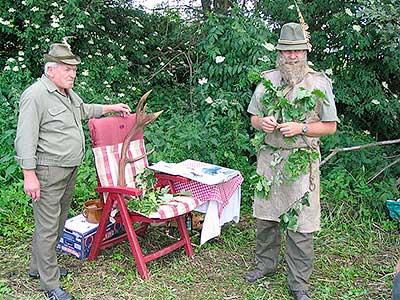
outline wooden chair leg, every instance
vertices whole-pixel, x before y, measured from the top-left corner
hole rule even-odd
[[[126,206],[125,200],[119,195],[117,195],[117,201],[120,211],[121,216],[127,235],[130,245],[131,251],[134,257],[137,268],[140,275],[144,280],[149,279],[149,271],[146,265],[143,254],[140,247],[135,230],[130,218],[129,213]]]
[[[191,241],[189,236],[184,218],[186,216],[181,216],[176,219],[176,220],[179,232],[180,232],[181,238],[182,239],[185,241],[184,248],[187,255],[187,256],[192,257],[194,256],[193,247],[192,249]]]
[[[103,210],[100,222],[97,229],[91,249],[89,255],[88,260],[93,260],[97,257],[100,250],[101,244],[104,238],[106,230],[109,220],[112,206],[115,200],[109,195],[106,202],[104,208],[103,206]]]

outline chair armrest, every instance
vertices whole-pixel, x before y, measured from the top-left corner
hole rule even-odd
[[[94,190],[97,192],[102,193],[115,193],[127,195],[136,196],[142,195],[143,191],[139,189],[135,188],[123,187],[114,186],[111,186],[107,187],[98,187]]]
[[[191,181],[190,179],[180,176],[167,174],[163,173],[157,173],[153,175],[155,176],[154,177],[158,179],[165,180],[170,180],[176,182],[187,182]]]

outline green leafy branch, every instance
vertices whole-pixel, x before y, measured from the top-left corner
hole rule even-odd
[[[279,217],[280,221],[281,229],[283,230],[292,229],[293,231],[297,231],[298,227],[298,217],[299,213],[302,209],[305,206],[309,207],[310,205],[310,201],[309,192],[307,192],[291,206],[286,213],[283,214]]]
[[[257,197],[262,198],[264,198],[269,195],[270,190],[272,185],[272,181],[271,180],[267,180],[264,176],[258,176],[257,175],[258,179],[255,186],[257,187],[255,188]]]
[[[302,174],[307,174],[310,170],[310,164],[318,159],[319,159],[319,152],[312,149],[297,148],[299,149],[293,149],[292,153],[289,155],[287,160],[284,165],[283,170],[284,175],[288,182],[294,182],[299,179]]]
[[[189,196],[192,194],[190,192],[184,191],[174,194],[170,194],[170,187],[166,186],[161,188],[155,188],[156,180],[157,180],[154,176],[154,171],[149,169],[145,169],[144,171],[136,176],[136,187],[143,191],[142,195],[129,200],[128,203],[128,209],[134,211],[140,212],[142,214],[147,216],[154,212],[158,210],[160,206],[169,202],[177,195],[182,196]]]
[[[274,115],[278,122],[292,122],[290,121],[304,122],[306,113],[314,110],[318,99],[326,99],[325,94],[320,90],[316,89],[311,91],[302,87],[300,87],[296,97],[293,101],[288,100],[284,95],[283,92],[287,87],[287,85],[283,85],[278,88],[274,87],[270,80],[263,79],[262,82],[266,90],[265,94],[261,97],[260,101],[264,106],[269,115]]]
[[[270,80],[262,79],[260,75],[256,78],[261,78],[261,81],[266,90],[260,101],[264,107],[268,115],[273,115],[276,119],[278,123],[295,121],[298,122],[304,122],[306,118],[306,113],[315,109],[317,99],[326,99],[326,95],[320,90],[316,89],[312,91],[306,89],[302,87],[300,87],[296,97],[292,102],[283,96],[283,90],[287,87],[286,85],[276,88]],[[255,147],[257,152],[262,149],[265,137],[265,132],[258,131],[255,135],[251,142],[251,144]],[[295,137],[285,138],[285,141],[294,142]],[[264,117],[265,113],[261,112],[259,116]],[[255,75],[251,76],[255,78]]]

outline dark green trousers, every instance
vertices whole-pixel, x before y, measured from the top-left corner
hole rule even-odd
[[[313,270],[314,251],[313,240],[313,233],[300,233],[287,230],[286,236],[285,257],[288,268],[288,285],[291,290],[308,290],[308,285],[309,279]],[[280,229],[278,222],[269,221],[258,219],[256,221],[256,268],[266,273],[274,273],[278,266],[281,243]]]
[[[62,234],[65,222],[73,195],[73,190],[75,185],[77,173],[77,167],[36,166],[36,174],[40,183],[40,199],[33,202],[33,210],[35,222],[35,228],[32,240],[32,255],[30,265],[30,271],[38,271],[40,275],[40,281],[41,287],[45,290],[51,290],[60,286],[59,277],[59,269],[57,261],[56,246]]]

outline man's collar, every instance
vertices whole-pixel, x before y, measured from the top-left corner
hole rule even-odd
[[[44,74],[43,73],[40,80],[43,82],[47,89],[50,93],[57,92],[61,95],[62,95],[59,91],[56,85]],[[69,91],[67,88],[67,92],[69,95]],[[63,95],[64,97],[66,96],[64,95]]]
[[[58,90],[55,84],[44,74],[41,77],[41,81],[43,82],[47,89],[50,93],[57,91],[58,91]]]

